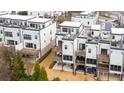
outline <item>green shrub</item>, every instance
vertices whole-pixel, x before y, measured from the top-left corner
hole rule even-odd
[[[58,77],[56,77],[51,81],[60,81],[62,80]]]
[[[112,47],[113,46],[116,46],[117,42],[115,41],[111,42]]]

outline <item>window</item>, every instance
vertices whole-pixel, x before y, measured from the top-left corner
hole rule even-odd
[[[10,45],[14,45],[14,40],[7,40],[7,44]]]
[[[84,50],[85,48],[85,44],[79,43],[79,50]]]
[[[97,63],[96,59],[87,59],[87,64],[91,64],[96,65],[96,61]]]
[[[94,35],[94,32],[92,30],[92,35]]]
[[[26,47],[29,48],[33,48],[33,43],[26,43]]]
[[[19,33],[17,33],[17,36],[19,36]]]
[[[17,45],[17,41],[15,41],[16,46]]]
[[[20,26],[22,26],[22,22],[20,22]]]
[[[91,53],[91,49],[88,49],[88,53]]]
[[[44,25],[43,23],[42,28],[45,28],[45,24]]]
[[[84,61],[85,63],[85,57],[83,56],[77,56],[76,59],[78,61]]]
[[[46,40],[44,40],[44,43],[46,43]]]
[[[12,32],[5,32],[5,36],[8,37],[13,37]]]
[[[1,35],[3,33],[2,29],[1,31]]]
[[[0,38],[0,43],[2,40],[2,38]]]
[[[30,12],[30,15],[32,15],[32,12]]]
[[[27,26],[27,23],[25,21],[25,26]]]
[[[36,29],[38,29],[38,25],[36,23]]]
[[[64,55],[63,56],[63,60],[73,61],[72,60],[72,56]]]
[[[86,23],[89,25],[90,22]]]
[[[76,29],[76,32],[79,32],[79,29]]]
[[[35,39],[37,39],[37,35],[35,35]]]
[[[13,20],[13,25],[18,25],[18,21]]]
[[[36,49],[37,48],[35,43],[34,45],[34,49]]]
[[[107,49],[101,49],[101,54],[103,55],[107,55]]]
[[[58,41],[58,46],[62,47],[62,41]]]
[[[67,49],[67,45],[65,45],[64,48]]]
[[[31,40],[31,35],[24,34],[24,39]]]
[[[5,22],[1,19],[0,18],[0,23],[4,23]]]
[[[64,32],[67,32],[67,28],[62,28],[63,33]]]
[[[110,69],[114,71],[119,71],[120,73],[121,69],[121,67],[122,66],[112,65],[111,64]]]
[[[45,32],[44,35],[45,37]]]
[[[35,28],[35,24],[30,24],[30,28],[31,27]]]
[[[115,36],[112,36],[112,39],[115,39]]]

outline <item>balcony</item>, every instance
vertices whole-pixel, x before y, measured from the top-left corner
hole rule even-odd
[[[80,65],[84,66],[85,65],[85,61],[76,60],[75,64],[76,62],[76,65]]]
[[[98,58],[98,61],[103,62],[109,62],[110,58],[108,55],[104,55],[100,54]]]
[[[101,71],[107,71],[108,73],[109,69],[109,66],[107,65],[101,64],[98,66],[98,70]]]
[[[30,49],[24,48],[19,51],[25,56],[34,56],[38,55],[39,51],[39,50],[34,49]]]
[[[86,56],[86,51],[84,50],[79,50],[75,51],[75,56]]]

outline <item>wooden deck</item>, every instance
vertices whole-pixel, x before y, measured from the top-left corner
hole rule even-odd
[[[109,62],[110,61],[110,57],[107,55],[99,55],[98,60],[100,62]]]
[[[76,52],[75,50],[75,55],[78,56],[86,56],[86,51],[82,50],[77,50]]]
[[[108,66],[104,64],[100,64],[98,67],[98,70],[104,72],[102,71],[106,72],[109,72],[109,67]]]
[[[27,55],[31,56],[35,56],[38,55],[39,51],[40,50],[32,49],[28,49],[24,48],[20,51],[23,55],[27,56]]]
[[[76,61],[75,65],[76,63],[76,65],[80,65],[84,66],[85,64],[85,62],[83,61]]]

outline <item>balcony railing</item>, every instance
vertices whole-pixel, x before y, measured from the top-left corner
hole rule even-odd
[[[101,71],[109,71],[109,66],[108,65],[104,65],[102,64],[98,66],[98,70]]]
[[[85,65],[85,61],[77,60],[76,59],[76,63],[75,61],[76,65]]]
[[[102,62],[109,62],[110,58],[108,55],[104,55],[100,54],[98,58],[99,61]]]
[[[79,50],[75,51],[75,56],[86,56],[86,51],[84,50]]]

